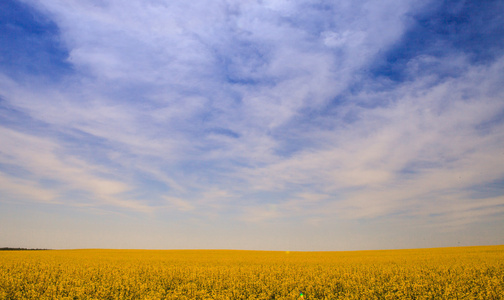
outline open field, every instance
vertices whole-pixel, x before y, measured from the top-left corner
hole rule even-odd
[[[0,253],[0,299],[502,299],[504,294],[504,246],[473,247],[379,251],[333,252],[289,252],[206,250],[174,250],[168,251],[146,250],[63,250],[41,251],[4,251]]]

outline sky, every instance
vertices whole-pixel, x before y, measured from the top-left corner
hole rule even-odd
[[[499,0],[478,1],[362,0],[193,0],[1,0],[0,5],[0,247],[54,248],[221,249],[323,251],[411,248],[504,244],[504,2]]]

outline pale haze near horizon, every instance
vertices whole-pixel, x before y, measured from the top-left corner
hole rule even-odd
[[[84,248],[301,250],[306,251],[389,249],[504,244],[504,5],[502,1],[299,1],[267,0],[263,1],[61,0],[5,0],[0,7],[0,247],[67,249]]]

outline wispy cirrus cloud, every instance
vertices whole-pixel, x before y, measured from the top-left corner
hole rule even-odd
[[[0,61],[0,146],[2,189],[12,199],[52,202],[65,205],[144,213],[161,219],[178,214],[190,224],[194,217],[210,220],[221,219],[234,224],[253,224],[297,220],[304,224],[327,224],[336,219],[342,221],[411,218],[423,226],[434,223],[441,227],[463,228],[501,214],[503,169],[503,67],[502,20],[494,13],[501,5],[499,1],[454,3],[415,1],[338,1],[334,3],[306,1],[192,1],[43,1],[24,0],[20,2],[6,1],[11,13],[2,15],[2,32],[17,32],[26,37],[1,49],[14,59]],[[29,47],[33,47],[47,59],[33,61]]]
[[[276,163],[251,171],[248,175],[255,188],[267,190],[303,189],[324,191],[330,200],[316,206],[315,213],[326,213],[331,216],[336,215],[347,218],[404,213],[423,208],[417,206],[433,207],[433,201],[438,205],[443,205],[435,199],[441,199],[447,194],[459,195],[462,190],[465,194],[458,204],[463,205],[464,201],[480,201],[471,195],[476,187],[501,181],[504,175],[502,161],[502,124],[498,120],[502,117],[503,105],[501,98],[500,77],[501,61],[490,67],[475,67],[464,76],[448,80],[433,87],[420,81],[413,84],[406,84],[399,89],[379,95],[394,100],[390,105],[370,110],[356,106],[351,108],[360,120],[329,131],[319,131],[319,139],[325,139],[325,146],[317,150],[302,151]],[[467,97],[468,90],[472,95]]]
[[[3,145],[0,160],[1,164],[15,166],[19,174],[23,174],[24,179],[16,178],[11,178],[12,183],[11,188],[12,192],[18,193],[25,198],[72,205],[96,206],[109,205],[148,212],[150,208],[141,202],[130,200],[123,196],[129,189],[124,181],[114,179],[114,174],[110,174],[108,169],[98,166],[94,166],[76,157],[65,154],[59,145],[46,139],[2,128],[1,133]],[[75,191],[82,191],[87,193],[79,198],[73,195]],[[28,190],[21,189],[21,182],[26,182]],[[4,179],[8,182],[8,177],[4,175]]]

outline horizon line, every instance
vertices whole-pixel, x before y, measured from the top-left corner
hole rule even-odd
[[[456,246],[425,247],[414,248],[374,249],[352,250],[270,250],[248,249],[232,249],[218,248],[192,249],[188,248],[178,249],[173,248],[171,249],[155,249],[133,248],[53,248],[35,248],[13,247],[0,247],[0,251],[71,251],[94,250],[129,251],[231,251],[254,252],[295,252],[299,253],[316,252],[361,252],[384,251],[394,251],[415,250],[446,249],[467,248],[490,247],[495,247],[504,246],[504,244],[491,244],[487,245]]]

